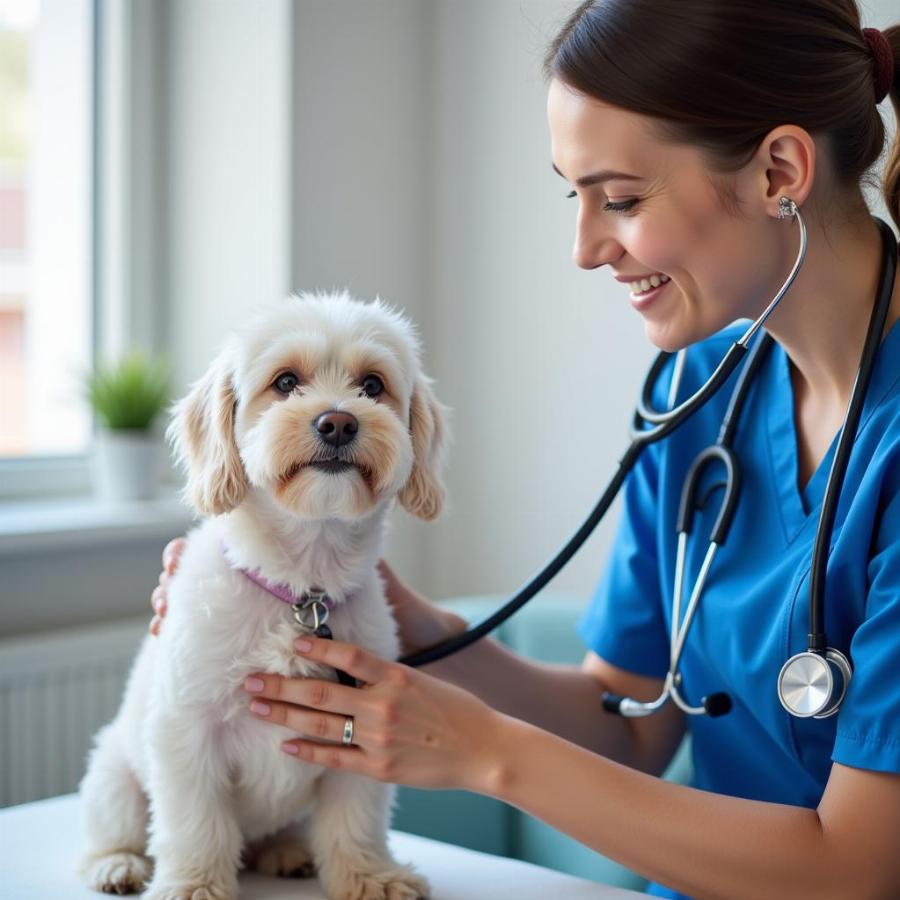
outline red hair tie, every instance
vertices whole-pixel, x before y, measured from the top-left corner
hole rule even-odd
[[[894,82],[894,74],[895,64],[893,51],[890,44],[884,34],[876,28],[863,28],[862,33],[872,53],[875,63],[875,86],[876,104],[880,103],[887,95]]]

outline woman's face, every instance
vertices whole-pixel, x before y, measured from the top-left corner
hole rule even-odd
[[[579,206],[573,255],[576,265],[589,269],[606,265],[622,284],[623,295],[643,317],[648,340],[662,349],[674,350],[709,336],[739,318],[755,318],[771,298],[773,276],[760,261],[778,256],[778,247],[766,247],[774,234],[762,203],[765,198],[758,171],[751,166],[734,175],[734,188],[741,202],[742,216],[726,209],[709,178],[709,170],[697,148],[664,142],[653,131],[651,119],[582,95],[553,79],[548,100],[553,165],[573,188]],[[654,277],[649,293],[629,283]]]

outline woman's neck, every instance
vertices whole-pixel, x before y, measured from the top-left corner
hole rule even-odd
[[[765,328],[782,345],[790,360],[795,388],[814,406],[822,410],[846,408],[857,372],[882,269],[882,242],[879,228],[870,216],[847,223],[843,228],[830,227],[827,232],[810,224],[806,260],[794,284],[767,321]],[[885,330],[885,334],[900,316],[900,279],[896,279]]]

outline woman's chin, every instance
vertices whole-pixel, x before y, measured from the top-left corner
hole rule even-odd
[[[654,345],[657,349],[671,353],[677,352],[693,342],[681,330],[672,328],[670,323],[664,321],[658,322],[645,318],[644,323],[645,335],[648,341]]]

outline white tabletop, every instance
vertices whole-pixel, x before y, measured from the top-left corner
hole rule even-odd
[[[527,863],[488,855],[400,832],[391,832],[391,847],[399,861],[411,863],[430,880],[433,900],[557,900],[624,900],[644,895],[579,879]],[[74,875],[81,846],[77,795],[68,795],[0,810],[0,899],[5,900],[96,900],[103,896],[80,884]],[[326,900],[316,880],[280,879],[244,872],[240,878],[241,900]]]

